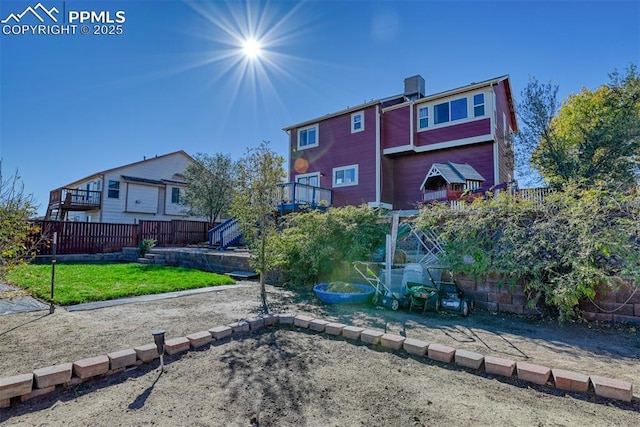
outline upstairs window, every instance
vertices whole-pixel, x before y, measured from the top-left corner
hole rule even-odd
[[[171,196],[171,203],[174,204],[180,204],[180,188],[174,187],[172,187]]]
[[[473,101],[474,117],[479,117],[484,115],[485,113],[485,104],[484,95],[485,94],[481,93],[473,96]]]
[[[118,181],[113,180],[109,180],[108,183],[108,198],[112,198],[117,199],[119,198],[120,182]]]
[[[434,106],[434,124],[437,124],[449,122],[449,103],[444,103],[438,104]]]
[[[446,122],[466,119],[468,116],[467,98],[466,97],[434,105],[434,124],[446,123]]]
[[[333,187],[350,186],[358,184],[358,165],[351,165],[349,166],[341,167],[333,169]]]
[[[423,129],[428,127],[428,107],[426,106],[418,109],[419,127],[419,129]]]
[[[306,128],[299,129],[298,134],[298,148],[303,149],[318,146],[318,125],[314,125]]]
[[[364,130],[364,114],[361,110],[361,112],[353,113],[351,116],[351,133],[354,133],[359,132]]]
[[[451,121],[459,120],[464,119],[468,117],[467,110],[467,98],[463,98],[455,100],[450,102],[451,110]]]

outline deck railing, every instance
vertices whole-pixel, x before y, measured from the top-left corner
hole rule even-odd
[[[433,201],[437,201],[458,200],[461,196],[463,192],[461,191],[456,191],[445,189],[441,190],[437,190],[433,191],[429,190],[425,191],[423,198],[423,201],[428,202]]]
[[[307,205],[312,208],[320,206],[331,207],[333,202],[333,190],[299,183],[288,183],[279,185],[282,191],[281,199],[278,204],[287,205],[291,204],[296,205]]]
[[[87,190],[67,188],[59,188],[50,192],[49,206],[54,207],[63,207],[66,209],[73,209],[96,208],[100,206],[101,202],[101,191]]]

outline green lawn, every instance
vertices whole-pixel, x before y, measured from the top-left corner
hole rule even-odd
[[[55,281],[54,304],[66,305],[140,295],[152,294],[235,283],[233,279],[227,276],[193,269],[152,265],[145,265],[130,263],[116,263],[112,264],[56,264]],[[33,296],[50,301],[52,265],[39,265],[30,264],[21,266],[7,275],[7,281],[29,291]]]

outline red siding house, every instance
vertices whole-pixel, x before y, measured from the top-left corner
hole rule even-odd
[[[425,96],[425,80],[419,75],[404,79],[404,93],[368,103],[289,126],[284,129],[289,136],[289,183],[282,203],[294,208],[300,204],[326,206],[360,205],[366,203],[372,206],[398,210],[415,209],[421,202],[435,200],[449,200],[452,193],[443,190],[489,189],[493,186],[513,180],[513,162],[509,135],[517,130],[517,125],[509,77],[505,76]]]

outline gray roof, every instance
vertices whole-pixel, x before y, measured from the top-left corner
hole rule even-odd
[[[429,178],[436,176],[441,176],[448,184],[457,183],[465,184],[467,180],[476,181],[486,181],[470,164],[459,164],[448,162],[446,164],[440,163],[433,163],[421,186],[423,189]]]

